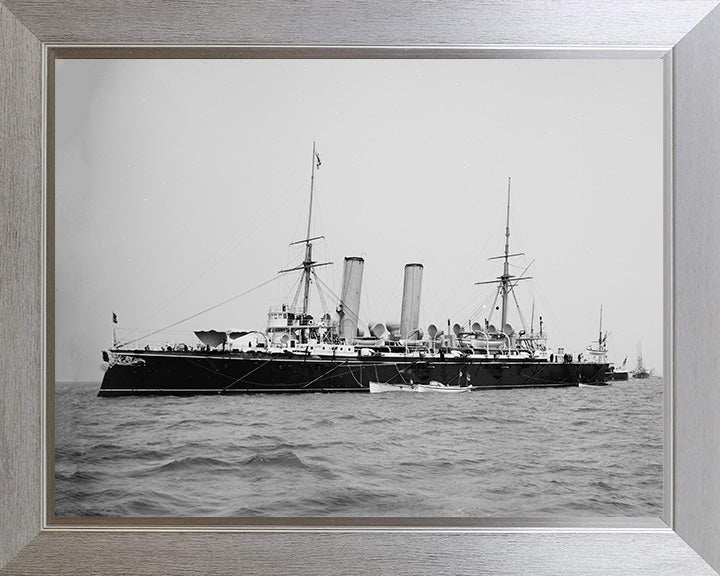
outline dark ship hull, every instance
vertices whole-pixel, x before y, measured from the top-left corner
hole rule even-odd
[[[400,383],[411,381],[421,383],[435,380],[450,385],[470,386],[474,389],[482,389],[578,386],[582,383],[604,384],[607,364],[538,361],[525,358],[482,359],[462,358],[386,358],[371,356],[339,358],[260,354],[204,352],[141,351],[135,352],[123,351],[119,361],[110,365],[104,377],[98,396],[281,393],[353,392],[369,393],[369,381]]]

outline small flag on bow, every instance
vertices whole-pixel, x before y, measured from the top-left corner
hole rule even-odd
[[[113,311],[112,315],[112,319],[114,324],[116,324],[118,323],[117,318],[116,312],[115,314]]]
[[[316,159],[316,168],[318,168],[319,169],[321,165],[321,161],[318,153],[317,152],[315,153]]]

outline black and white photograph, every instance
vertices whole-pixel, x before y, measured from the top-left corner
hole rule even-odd
[[[654,517],[661,514],[663,495],[663,73],[661,60],[447,59],[59,59],[55,61],[54,254],[54,509],[57,517],[404,518]]]

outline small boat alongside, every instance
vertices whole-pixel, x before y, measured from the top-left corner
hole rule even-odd
[[[370,381],[369,386],[370,393],[403,392],[411,392],[424,393],[428,392],[433,393],[457,393],[472,391],[473,386],[459,386],[447,385],[437,381],[431,381],[424,384],[409,382],[411,383],[400,383],[396,384]]]
[[[602,382],[597,382],[595,383],[580,383],[579,382],[578,387],[585,388],[585,387],[590,388],[598,388],[610,386],[611,384],[607,382],[601,383]]]

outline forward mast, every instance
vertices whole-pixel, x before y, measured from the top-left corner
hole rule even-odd
[[[280,270],[279,273],[284,273],[296,271],[302,271],[302,276],[296,294],[290,307],[290,311],[295,310],[301,287],[302,289],[302,303],[300,319],[300,324],[302,328],[301,341],[307,341],[308,337],[305,331],[310,328],[309,303],[310,289],[312,278],[315,274],[315,268],[332,264],[332,262],[317,262],[313,260],[313,241],[324,239],[324,236],[311,237],[314,194],[315,173],[321,164],[319,155],[316,148],[315,140],[313,144],[312,155],[310,189],[307,228],[305,239],[293,242],[289,245],[305,244],[305,252],[304,259],[300,265],[289,269]]]

